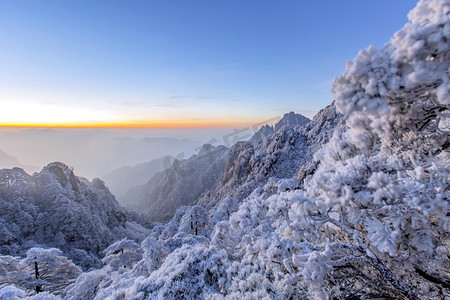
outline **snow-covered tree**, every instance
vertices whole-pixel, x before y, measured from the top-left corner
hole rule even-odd
[[[148,235],[149,230],[141,225],[149,226],[150,224],[142,221],[137,213],[130,214],[119,206],[117,202],[101,180],[97,179],[90,182],[74,175],[72,170],[62,163],[51,163],[40,172],[30,176],[21,169],[6,169],[0,170],[0,254],[7,255],[24,256],[27,250],[33,247],[58,247],[71,259],[84,268],[88,268],[100,266],[101,251],[107,247],[116,240],[126,237],[140,241]]]
[[[372,46],[360,52],[356,58],[348,64],[344,74],[336,78],[333,87],[338,110],[343,113],[349,128],[346,132],[336,132],[331,141],[315,155],[320,164],[315,174],[305,181],[306,193],[300,195],[291,210],[293,226],[302,229],[302,242],[298,246],[299,255],[293,255],[292,260],[298,271],[293,279],[310,281],[315,292],[324,295],[356,295],[368,297],[382,296],[386,293],[413,299],[420,297],[443,297],[448,294],[448,258],[439,254],[450,250],[448,244],[449,220],[447,216],[450,166],[448,149],[450,132],[440,124],[446,118],[449,106],[450,30],[450,1],[422,0],[409,15],[410,21],[391,41],[378,51]],[[343,290],[332,289],[339,285]],[[353,284],[348,285],[351,277]]]
[[[24,298],[26,295],[24,291],[15,287],[14,285],[10,285],[0,288],[0,299],[5,300],[15,300]]]
[[[194,206],[189,208],[181,219],[179,229],[179,234],[187,234],[198,235],[208,229],[208,225],[209,219],[204,207],[200,206]]]
[[[12,293],[18,288],[33,288],[32,282],[32,276],[27,267],[21,260],[20,258],[11,256],[0,256],[0,288],[5,288],[6,286],[10,286],[17,285],[13,288],[4,290],[5,293],[10,290],[11,291],[7,293]]]
[[[105,255],[102,260],[103,264],[109,266],[113,270],[117,270],[121,268],[132,268],[136,262],[142,259],[142,251],[140,246],[135,242],[131,240],[125,239],[116,242],[111,245],[106,249],[103,252]]]
[[[82,273],[76,280],[73,284],[69,285],[64,292],[65,299],[79,299],[90,300],[94,299],[97,294],[99,290],[100,286],[104,280],[108,280],[110,277],[107,273],[106,269],[102,269],[98,270],[93,270],[89,272]]]
[[[27,251],[27,257],[21,262],[28,267],[30,274],[33,274],[34,279],[33,280],[36,292],[45,291],[57,294],[64,289],[70,284],[74,282],[81,273],[81,269],[63,255],[61,250],[54,248],[47,249],[37,248],[33,248]]]
[[[48,292],[55,294],[61,294],[66,287],[74,282],[77,277],[81,274],[81,269],[64,256],[60,250],[54,248],[48,249],[36,248],[32,248],[27,251],[27,257],[21,259],[17,257],[5,256],[0,256],[0,287],[4,293],[11,293],[19,287],[25,295],[30,295]],[[13,286],[15,288],[3,290],[2,289]],[[23,294],[21,293],[17,293],[16,298]],[[49,295],[47,298],[52,299]]]

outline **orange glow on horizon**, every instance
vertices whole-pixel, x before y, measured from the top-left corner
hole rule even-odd
[[[252,122],[249,120],[245,121],[225,121],[219,120],[215,121],[207,120],[190,121],[174,120],[172,121],[140,121],[118,122],[102,122],[70,123],[0,123],[0,127],[31,128],[108,128],[137,129],[141,128],[156,129],[195,129],[218,128],[240,128],[252,126],[257,122]]]

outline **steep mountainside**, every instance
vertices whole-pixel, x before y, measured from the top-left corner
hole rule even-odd
[[[345,72],[333,81],[335,103],[322,111],[307,125],[283,129],[253,145],[239,142],[230,152],[235,164],[223,157],[226,183],[215,190],[220,191],[232,180],[245,182],[264,173],[294,176],[295,180],[270,178],[261,182],[248,197],[238,200],[228,195],[209,211],[200,205],[180,207],[168,223],[154,227],[141,245],[125,238],[105,248],[102,268],[83,273],[56,249],[31,248],[25,258],[0,256],[0,299],[25,299],[36,294],[37,287],[44,290],[36,299],[172,299],[383,299],[420,300],[450,299],[450,178],[450,115],[450,0],[421,0],[408,16],[410,21],[385,45],[378,50],[372,46],[362,50],[346,67]],[[85,202],[75,196],[85,190],[85,186],[58,163],[50,166],[38,176],[32,177],[19,170],[14,170],[14,176],[3,176],[0,187],[1,196],[15,199],[21,204],[27,200],[20,197],[39,192],[42,187],[54,196],[54,190],[63,189],[68,196],[61,192],[59,198]],[[312,157],[299,171],[287,164],[291,156],[294,164],[302,151],[308,151]],[[13,217],[30,206],[30,215],[45,197],[37,197],[33,204],[7,214]],[[29,274],[38,265],[48,272],[39,279]],[[198,176],[188,182],[194,186],[203,180]],[[122,224],[121,218],[112,218],[113,224]],[[101,191],[105,188],[98,182],[92,182]],[[254,175],[248,166],[254,166],[258,173]],[[227,189],[231,194],[235,186],[230,184]],[[12,226],[8,230],[11,236],[16,227]]]
[[[312,161],[313,155],[318,148],[328,141],[334,129],[338,126],[343,127],[341,114],[337,113],[334,105],[331,105],[321,111],[309,122],[304,123],[306,118],[300,115],[296,119],[293,113],[286,114],[274,127],[279,129],[255,143],[255,138],[247,142],[240,142],[230,148],[229,153],[222,180],[215,190],[205,192],[197,203],[207,208],[211,208],[228,196],[241,200],[249,195],[258,187],[262,187],[271,177],[275,180],[292,178],[305,170],[311,170],[315,164]],[[289,185],[291,189],[299,187],[299,183],[294,180]],[[303,125],[297,125],[299,119],[303,121]],[[291,120],[295,126],[289,125]]]
[[[136,223],[137,219],[136,214],[127,213],[117,202],[101,180],[95,179],[91,182],[83,178],[76,177],[68,167],[61,163],[51,163],[34,175],[30,175],[18,168],[0,170],[0,254],[5,255],[22,255],[30,248],[35,246],[58,247],[70,258],[79,265],[86,268],[98,266],[100,262],[99,258],[103,249],[116,240],[126,236],[139,240],[146,236],[147,229]]]
[[[126,166],[118,168],[102,177],[108,187],[122,205],[127,206],[127,204],[122,197],[131,187],[144,184],[155,174],[171,166],[174,160],[173,156],[164,156],[164,157],[133,166]]]
[[[204,145],[200,150],[198,154],[193,156],[186,160],[179,161],[175,160],[172,167],[158,173],[154,176],[144,185],[131,188],[123,197],[127,203],[135,204],[135,208],[149,216],[154,221],[168,221],[179,207],[185,205],[193,205],[203,191],[214,188],[221,178],[224,168],[227,156],[227,148],[224,146],[215,147],[211,145]]]
[[[249,141],[236,143],[228,151],[224,146],[216,147],[205,145],[200,152],[187,160],[180,161],[173,167],[157,174],[146,184],[131,188],[123,198],[129,203],[136,203],[135,207],[146,213],[155,221],[168,221],[180,205],[194,205],[199,204],[210,209],[228,195],[241,199],[249,195],[255,187],[265,183],[270,177],[291,178],[298,172],[300,166],[312,158],[307,146],[304,135],[299,130],[311,120],[301,115],[292,112],[284,115],[282,119],[274,126],[264,125]]]

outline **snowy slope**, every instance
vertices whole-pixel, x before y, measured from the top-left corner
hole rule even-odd
[[[168,221],[179,207],[185,205],[193,205],[200,195],[206,190],[212,189],[218,182],[221,178],[227,156],[227,149],[223,146],[214,146],[206,144],[202,147],[197,155],[194,155],[188,159],[179,161],[175,160],[172,167],[156,174],[146,184],[132,188],[122,197],[129,203],[135,203],[135,208],[149,216],[154,221]]]
[[[57,247],[63,250],[65,254],[81,266],[86,267],[98,266],[100,253],[104,248],[116,240],[126,236],[139,239],[148,231],[134,221],[134,214],[127,213],[117,202],[101,180],[95,179],[91,182],[83,178],[76,177],[68,167],[61,163],[51,163],[34,175],[29,175],[19,168],[0,170],[0,217],[1,231],[0,254],[5,255],[20,255],[33,246]]]
[[[222,181],[215,190],[205,192],[197,203],[207,208],[211,208],[228,196],[241,200],[251,194],[256,188],[264,186],[271,178],[276,181],[280,179],[289,179],[295,177],[301,169],[310,168],[314,152],[329,139],[334,129],[338,125],[342,127],[341,115],[337,113],[335,107],[331,105],[320,112],[310,121],[301,115],[292,113],[287,114],[275,125],[276,131],[257,141],[254,136],[249,142],[240,142],[230,148],[229,154]],[[300,185],[293,180],[291,184],[292,188],[296,188]],[[267,128],[260,129],[266,132]]]
[[[334,80],[335,104],[321,111],[307,127],[288,128],[265,138],[260,142],[270,154],[280,152],[281,166],[287,165],[288,157],[304,149],[315,152],[308,166],[295,173],[296,167],[267,170],[296,176],[296,181],[269,179],[243,199],[225,198],[211,211],[199,205],[179,208],[167,224],[154,227],[146,239],[140,244],[124,239],[106,248],[102,268],[83,273],[74,280],[79,271],[53,250],[50,254],[72,270],[70,278],[59,291],[61,297],[67,299],[386,299],[450,299],[450,221],[449,217],[450,167],[448,115],[450,83],[450,2],[446,0],[421,0],[409,16],[410,22],[379,50],[372,47],[362,50],[355,59],[347,64],[345,73]],[[29,258],[0,257],[0,297],[15,296],[20,299],[35,292],[22,281]],[[246,168],[253,159],[258,162],[258,146],[239,142],[231,154],[237,161],[226,183],[234,179],[246,182]],[[20,173],[9,184],[28,182],[29,178]],[[265,160],[259,160],[257,171],[264,171]],[[50,288],[56,275],[45,280]],[[308,143],[308,132],[317,139]],[[41,299],[59,299],[45,294]],[[32,249],[31,253],[43,253],[42,249]]]
[[[302,125],[307,124],[310,120],[301,114],[297,114],[293,112],[290,112],[283,115],[283,116],[276,124],[272,126],[267,124],[262,126],[249,140],[252,144],[255,144],[261,140],[265,137],[273,134],[278,131],[284,126],[294,127],[298,125]]]
[[[157,174],[144,185],[131,188],[122,198],[129,203],[135,203],[134,207],[146,213],[155,221],[168,221],[173,215],[178,207],[185,205],[193,205],[200,204],[210,209],[228,195],[241,199],[247,196],[259,185],[263,185],[270,177],[289,178],[294,176],[305,161],[311,160],[312,156],[305,147],[307,143],[294,127],[307,124],[310,120],[302,115],[291,112],[284,115],[282,119],[274,126],[264,125],[248,142],[239,142],[227,150],[225,147],[204,146],[199,153],[186,160],[180,161],[173,167]]]
[[[277,132],[284,126],[288,126],[295,127],[295,126],[307,124],[310,120],[304,116],[300,115],[302,114],[297,114],[291,111],[291,112],[285,114],[280,121],[276,123],[274,127],[274,131]]]

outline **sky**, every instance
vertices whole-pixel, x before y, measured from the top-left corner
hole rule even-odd
[[[114,1],[50,1],[2,0],[0,5],[0,126],[56,126],[182,128],[238,128],[261,122],[293,110],[310,118],[334,99],[330,91],[333,78],[345,70],[345,62],[355,57],[359,50],[372,44],[379,48],[407,22],[407,15],[417,1],[405,0],[388,0],[366,1],[357,0],[235,1]]]

